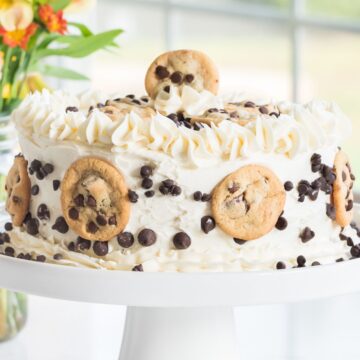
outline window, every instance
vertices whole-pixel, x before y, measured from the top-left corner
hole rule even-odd
[[[347,115],[353,119],[354,131],[345,148],[350,153],[356,174],[360,177],[360,158],[357,154],[357,141],[356,134],[360,134],[360,108],[358,104],[360,72],[360,2],[356,0],[208,0],[100,0],[96,12],[97,28],[101,30],[119,26],[125,29],[120,42],[122,47],[117,55],[102,52],[96,56],[91,69],[95,87],[105,89],[112,92],[120,90],[139,93],[144,91],[143,80],[147,66],[161,51],[173,48],[196,48],[204,50],[216,61],[220,68],[222,89],[228,92],[242,92],[304,102],[314,98],[322,98],[336,101]]]

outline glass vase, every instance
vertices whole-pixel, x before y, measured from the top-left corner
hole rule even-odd
[[[13,337],[24,327],[27,316],[27,299],[26,295],[14,292],[4,289],[0,289],[0,342],[7,340]],[[5,185],[6,176],[12,164],[14,155],[19,152],[15,130],[13,126],[10,122],[10,116],[0,117],[0,203],[4,202],[6,198]]]

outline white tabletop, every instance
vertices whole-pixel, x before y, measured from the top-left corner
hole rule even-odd
[[[238,333],[238,341],[242,351],[240,360],[262,360],[266,359],[287,360],[339,359],[358,360],[358,344],[360,337],[360,295],[352,295],[332,299],[285,306],[278,305],[236,308],[236,314]],[[125,307],[109,305],[96,305],[49,299],[31,296],[29,300],[29,319],[25,330],[13,340],[0,345],[0,360],[117,360],[125,313]],[[141,338],[138,345],[141,346]]]

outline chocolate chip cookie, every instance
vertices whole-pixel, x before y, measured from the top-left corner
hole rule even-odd
[[[217,95],[219,81],[219,77],[217,69],[214,63],[208,56],[201,52],[192,50],[178,50],[164,53],[155,59],[148,69],[145,80],[145,88],[150,97],[154,99],[159,92],[165,87],[170,85],[178,87],[185,85],[191,86],[198,91],[207,90]]]
[[[29,177],[27,171],[27,162],[21,154],[15,157],[13,165],[8,174],[6,180],[5,189],[8,196],[6,202],[6,208],[7,212],[11,215],[12,221],[15,226],[21,226],[25,217],[28,212],[30,202],[31,190],[31,185]]]
[[[352,191],[355,178],[352,172],[348,157],[344,152],[340,150],[336,155],[334,165],[334,169],[336,176],[333,186],[333,195],[332,195],[336,213],[336,221],[342,228],[350,224],[353,218],[353,210],[354,196]]]
[[[105,160],[94,157],[84,157],[74,162],[68,169],[61,184],[61,201],[63,214],[69,227],[84,239],[103,241],[108,241],[122,231],[128,222],[130,211],[130,205],[127,194],[128,190],[122,175],[113,165]]]
[[[114,100],[108,100],[105,106],[99,109],[103,112],[114,121],[120,120],[132,111],[144,119],[149,119],[153,117],[156,113],[154,109],[148,105],[140,104],[132,104],[127,102],[123,99],[118,99]]]
[[[247,165],[230,174],[217,185],[213,192],[211,204],[213,215],[218,226],[226,233],[235,238],[245,240],[251,240],[259,238],[272,230],[275,226],[284,208],[286,195],[282,183],[274,173],[265,167],[258,165]]]

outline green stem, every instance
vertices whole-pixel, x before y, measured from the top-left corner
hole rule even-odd
[[[4,87],[6,84],[11,59],[12,49],[8,47],[5,52],[4,62],[3,67],[3,71],[0,86],[0,112],[2,112],[6,109],[4,109],[5,105],[5,100],[3,96],[4,95],[3,93]]]
[[[24,68],[24,64],[25,60],[26,52],[22,50],[21,53],[17,68],[14,75],[13,82],[12,80],[13,85],[11,89],[11,98],[13,99],[18,98],[20,85],[20,78],[25,69]]]

